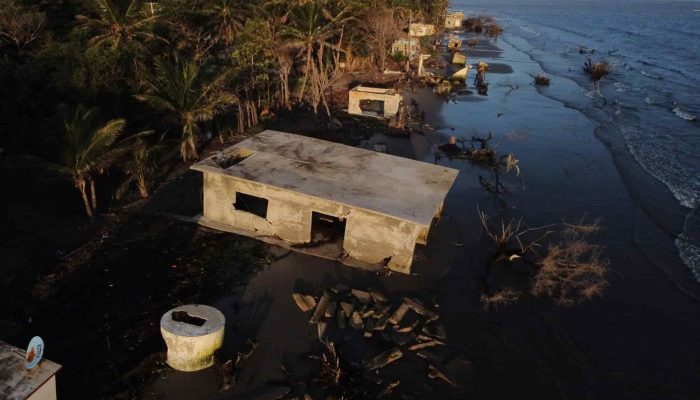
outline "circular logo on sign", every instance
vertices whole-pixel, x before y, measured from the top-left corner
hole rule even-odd
[[[44,342],[40,337],[36,336],[31,339],[26,352],[25,360],[26,364],[25,365],[27,369],[32,369],[40,362],[43,355],[44,347]]]

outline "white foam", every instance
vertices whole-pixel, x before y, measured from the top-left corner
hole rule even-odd
[[[660,76],[654,75],[647,72],[643,70],[641,70],[641,74],[644,76],[654,79],[663,79]]]
[[[682,110],[680,107],[676,106],[676,107],[672,109],[673,113],[677,116],[687,121],[694,121],[696,118],[696,116]]]
[[[695,278],[700,283],[700,247],[694,245],[686,241],[682,235],[675,240],[676,247],[678,248],[680,256],[685,265],[689,267]]]

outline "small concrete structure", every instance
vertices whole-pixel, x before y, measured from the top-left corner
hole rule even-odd
[[[458,29],[462,27],[463,20],[466,18],[463,12],[455,12],[446,15],[444,27],[448,29]]]
[[[461,49],[462,43],[462,39],[455,35],[450,35],[449,39],[448,40],[448,47],[447,45],[448,50],[457,50]]]
[[[455,52],[452,59],[452,64],[461,64],[463,65],[467,63],[467,57],[464,55],[458,52]]]
[[[452,78],[466,80],[469,72],[472,67],[471,65],[466,65],[464,68],[460,69],[453,73]]]
[[[431,24],[417,23],[411,23],[409,26],[409,36],[416,37],[421,37],[435,34],[435,26]]]
[[[197,371],[213,365],[216,351],[222,346],[224,337],[225,318],[223,314],[215,308],[204,305],[183,305],[169,311],[163,315],[160,322],[161,334],[167,346],[167,364],[176,370],[185,371]]]
[[[268,130],[227,149],[221,154],[209,157],[191,167],[204,173],[204,211],[199,222],[203,225],[268,241],[277,240],[290,244],[288,248],[303,249],[302,244],[313,243],[318,233],[330,226],[339,237],[343,256],[335,258],[349,264],[351,259],[374,265],[386,265],[397,272],[410,273],[415,244],[426,244],[431,224],[441,213],[444,199],[459,171],[454,169],[297,135]]]
[[[61,369],[60,365],[46,359],[42,359],[37,366],[31,369],[26,369],[25,356],[25,351],[4,342],[0,340],[0,399],[7,400],[56,400],[56,374]]]
[[[420,48],[419,40],[415,38],[401,38],[396,40],[392,43],[391,50],[391,54],[401,53],[402,54],[409,58],[411,58],[415,56]]]
[[[394,89],[366,87],[359,85],[349,91],[348,114],[355,115],[370,115],[374,116],[375,112],[366,112],[361,109],[360,102],[364,100],[368,100],[379,101],[383,103],[382,110],[376,116],[388,118],[396,115],[399,110],[400,104],[402,100],[402,96],[396,93]]]

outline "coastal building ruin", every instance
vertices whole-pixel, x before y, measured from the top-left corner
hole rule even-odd
[[[368,87],[359,85],[348,92],[349,99],[348,102],[348,114],[355,115],[375,116],[376,117],[389,118],[394,116],[398,113],[402,99],[402,96],[393,89]]]
[[[267,130],[190,167],[203,173],[203,213],[198,223],[216,229],[232,232],[295,249],[320,245],[332,238],[340,245],[340,252],[332,257],[352,266],[354,261],[380,266],[385,265],[396,272],[410,273],[416,244],[426,244],[431,226],[442,210],[444,199],[459,172],[454,169],[288,133]]]
[[[419,23],[411,23],[409,26],[409,35],[413,37],[421,37],[435,34],[435,26],[431,24]]]
[[[452,59],[452,64],[461,64],[463,65],[467,63],[467,56],[458,52],[455,52]]]
[[[450,50],[460,50],[462,46],[462,39],[455,35],[450,35],[448,39],[448,44],[447,49]]]
[[[409,58],[414,57],[420,49],[419,40],[416,38],[399,38],[392,43],[391,50],[391,55],[395,54],[400,53]]]
[[[462,27],[463,20],[466,18],[463,12],[455,12],[446,15],[444,27],[448,29],[458,29]]]

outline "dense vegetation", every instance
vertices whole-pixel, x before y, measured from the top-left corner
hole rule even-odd
[[[125,182],[114,194],[135,190],[146,198],[161,164],[176,161],[168,147],[176,146],[183,161],[196,160],[203,143],[211,138],[245,130],[281,108],[306,107],[331,115],[327,90],[343,71],[383,69],[391,44],[410,20],[438,21],[445,12],[447,0],[161,0],[153,3],[136,0],[0,0],[0,84],[4,90],[0,102],[0,158],[41,160],[59,175],[67,178],[80,191],[87,215],[92,216],[98,206],[95,181],[107,171],[118,168]]]

